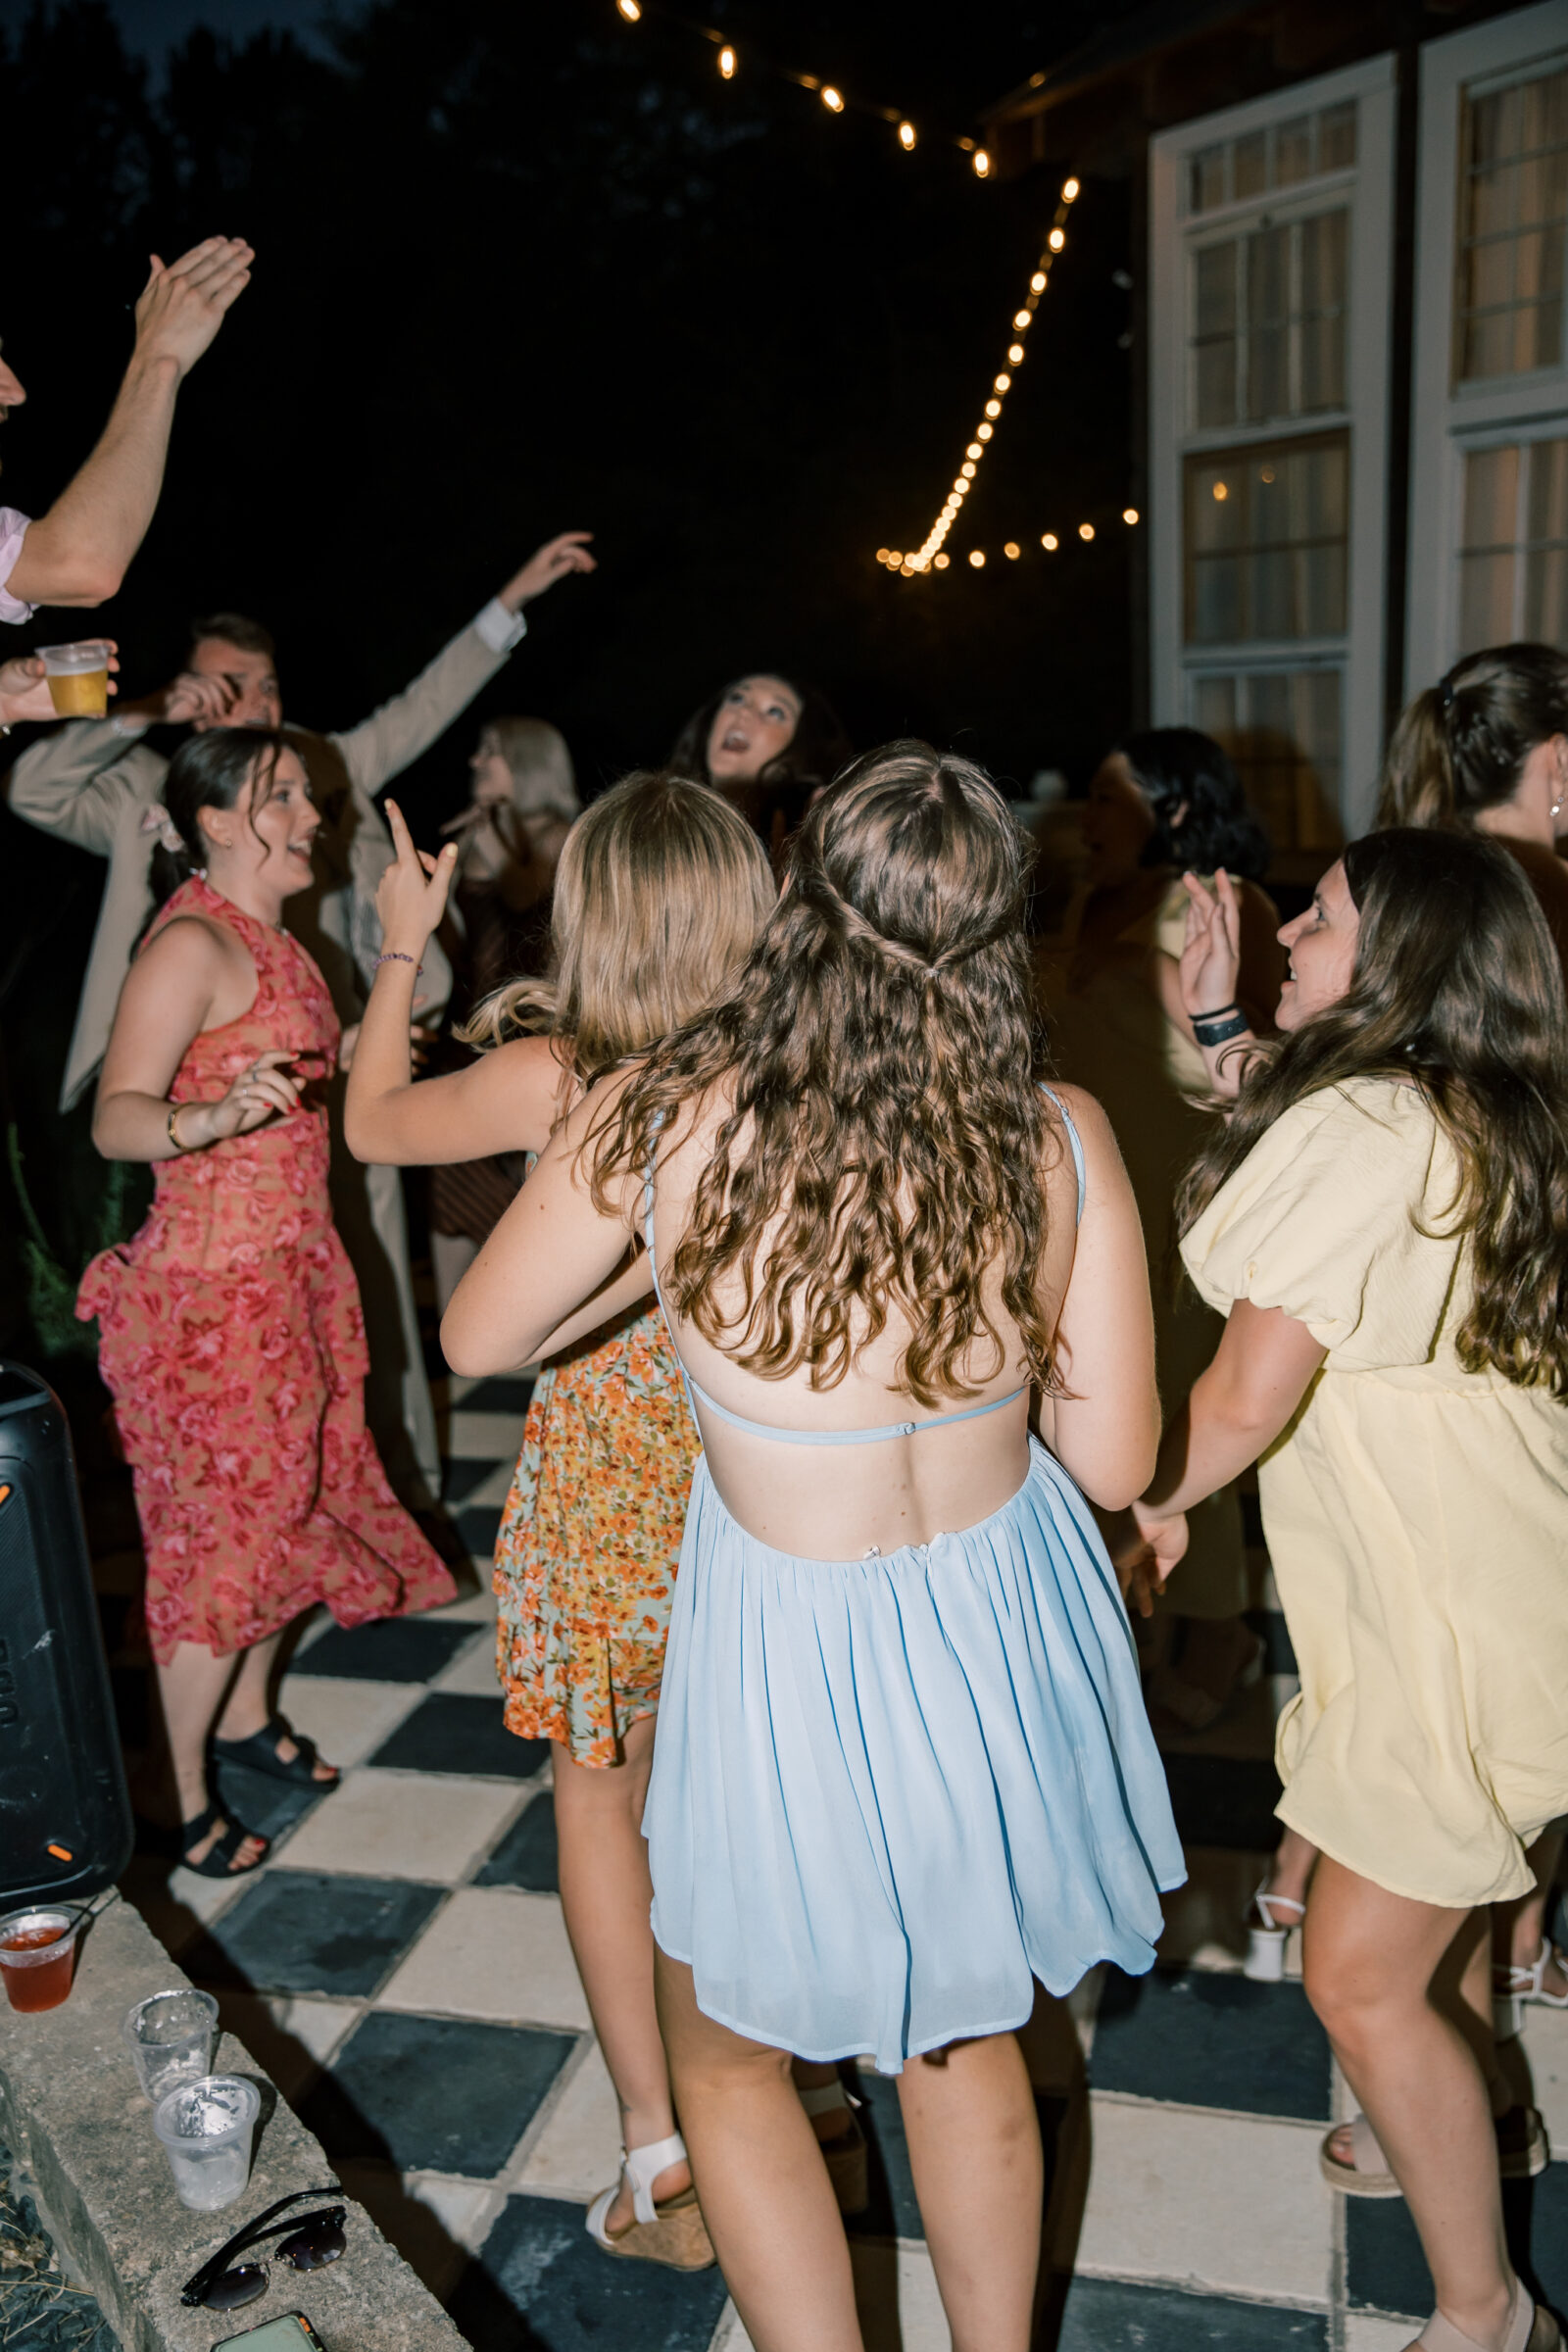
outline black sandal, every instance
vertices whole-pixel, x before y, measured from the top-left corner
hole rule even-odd
[[[254,1833],[225,1813],[219,1804],[211,1802],[196,1819],[181,1824],[179,1834],[181,1865],[198,1875],[215,1880],[247,1875],[264,1861],[271,1841]],[[226,1822],[225,1834],[198,1860],[192,1858],[192,1849],[199,1845],[221,1818]],[[248,1840],[254,1840],[262,1848],[255,1861],[233,1868],[239,1849]]]
[[[331,1766],[332,1780],[317,1780],[314,1767],[321,1760],[312,1739],[294,1730],[280,1714],[274,1713],[262,1731],[235,1741],[213,1738],[208,1744],[216,1760],[261,1773],[289,1784],[311,1788],[323,1794],[337,1787],[342,1772]],[[299,1752],[290,1762],[282,1761],[277,1751],[284,1739],[292,1740]]]

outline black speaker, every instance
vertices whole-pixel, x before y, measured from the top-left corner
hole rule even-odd
[[[0,1362],[0,1907],[13,1908],[41,1899],[84,1899],[116,1881],[130,1856],[132,1823],[95,1598],[67,1419],[56,1396],[36,1374],[16,1362]]]

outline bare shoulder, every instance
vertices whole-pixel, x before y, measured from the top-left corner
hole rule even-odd
[[[139,951],[135,968],[160,979],[215,978],[225,969],[250,967],[252,959],[242,941],[226,926],[195,911],[175,916],[156,932]]]
[[[1096,1097],[1080,1085],[1053,1079],[1048,1088],[1048,1099],[1066,1112],[1078,1132],[1087,1153],[1092,1151],[1119,1155],[1113,1131],[1105,1112]]]

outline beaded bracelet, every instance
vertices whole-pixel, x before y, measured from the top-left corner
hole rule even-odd
[[[399,951],[385,951],[375,958],[373,968],[378,968],[381,964],[395,960],[413,964],[416,978],[422,974],[422,962],[416,961],[415,957]]]
[[[1200,1048],[1210,1049],[1242,1035],[1250,1026],[1248,1017],[1238,1004],[1234,1003],[1213,1012],[1192,1015],[1192,1022],[1195,1038]]]

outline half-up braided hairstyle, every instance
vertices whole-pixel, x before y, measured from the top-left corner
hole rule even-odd
[[[1544,644],[1517,643],[1463,656],[1435,686],[1418,693],[1401,714],[1387,756],[1378,822],[1383,826],[1427,826],[1470,830],[1483,810],[1508,802],[1519,788],[1526,760],[1539,745],[1568,731],[1568,656]]]
[[[809,810],[792,847],[784,893],[730,995],[654,1052],[591,1145],[596,1197],[604,1203],[621,1172],[647,1166],[661,1132],[716,1088],[726,1105],[663,1280],[667,1296],[707,1338],[759,1377],[779,1379],[805,1365],[814,1389],[833,1388],[893,1318],[908,1328],[900,1385],[929,1407],[995,1377],[1005,1356],[996,1307],[1019,1327],[1029,1378],[1055,1387],[1036,1284],[1046,1234],[1042,1175],[1061,1147],[1037,1083],[1042,1061],[1022,922],[1027,847],[1002,797],[977,765],[906,740],[863,757]],[[722,1311],[720,1290],[741,1303]]]

